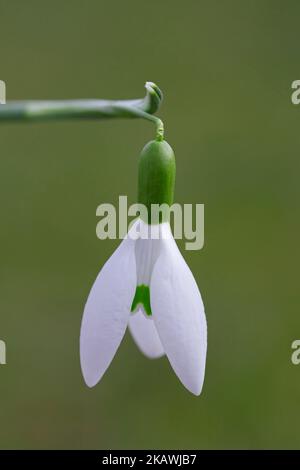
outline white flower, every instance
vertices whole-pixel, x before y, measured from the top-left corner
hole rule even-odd
[[[128,325],[134,339],[141,351],[150,358],[160,357],[165,353],[173,369],[185,387],[195,395],[200,395],[204,379],[207,343],[207,327],[201,296],[193,276],[179,251],[171,232],[170,225],[166,222],[156,225],[149,225],[138,219],[133,225],[128,234],[100,272],[92,288],[85,307],[81,328],[80,343],[80,352],[82,372],[87,385],[92,387],[101,379],[117,351]]]

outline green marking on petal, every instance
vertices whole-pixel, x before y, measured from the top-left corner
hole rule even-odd
[[[138,286],[137,286],[131,308],[131,312],[135,312],[136,311],[138,306],[141,305],[143,306],[145,313],[149,316],[153,315],[152,314],[150,300],[150,290],[149,286],[143,284]]]

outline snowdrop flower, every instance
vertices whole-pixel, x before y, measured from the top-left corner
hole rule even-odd
[[[196,395],[201,393],[204,378],[207,343],[207,331],[203,303],[196,283],[173,238],[168,219],[155,224],[139,218],[130,229],[126,237],[99,273],[89,295],[85,308],[81,327],[80,344],[81,367],[86,384],[91,387],[99,381],[109,366],[120,344],[128,326],[131,333],[140,350],[149,358],[157,358],[166,355],[173,369],[180,380],[189,391]],[[153,141],[148,144],[141,153],[139,165],[139,202],[150,208],[151,204],[172,204],[175,178],[175,158],[171,147],[164,141]]]

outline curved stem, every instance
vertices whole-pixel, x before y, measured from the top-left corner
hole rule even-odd
[[[146,95],[143,99],[129,100],[103,100],[91,99],[69,100],[41,101],[26,101],[12,102],[0,105],[0,122],[14,122],[12,121],[24,122],[65,119],[98,119],[121,118],[142,118],[155,122],[157,131],[156,136],[158,140],[162,140],[163,136],[163,126],[161,120],[152,115],[158,110],[163,97],[162,93],[158,86],[151,82],[146,82]]]

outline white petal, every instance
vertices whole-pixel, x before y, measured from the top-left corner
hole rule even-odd
[[[158,358],[164,355],[164,351],[159,337],[153,320],[151,317],[146,317],[142,311],[140,309],[135,313],[130,315],[129,324],[129,329],[137,345],[141,351],[144,355],[150,358]]]
[[[98,276],[91,290],[86,304],[82,321],[80,339],[80,352],[81,366],[84,378],[88,386],[92,387],[100,380],[113,358],[118,348],[123,337],[128,323],[131,306],[136,286],[136,267],[134,249],[135,242],[127,236],[104,266]]]
[[[203,303],[197,285],[191,272],[184,260],[173,238],[166,236],[166,239],[161,241],[161,251],[153,270],[150,291],[151,302],[153,318],[165,352],[175,372],[185,387],[196,395],[200,395],[204,379],[207,343],[207,329]],[[167,236],[170,231],[169,224],[162,224]]]

